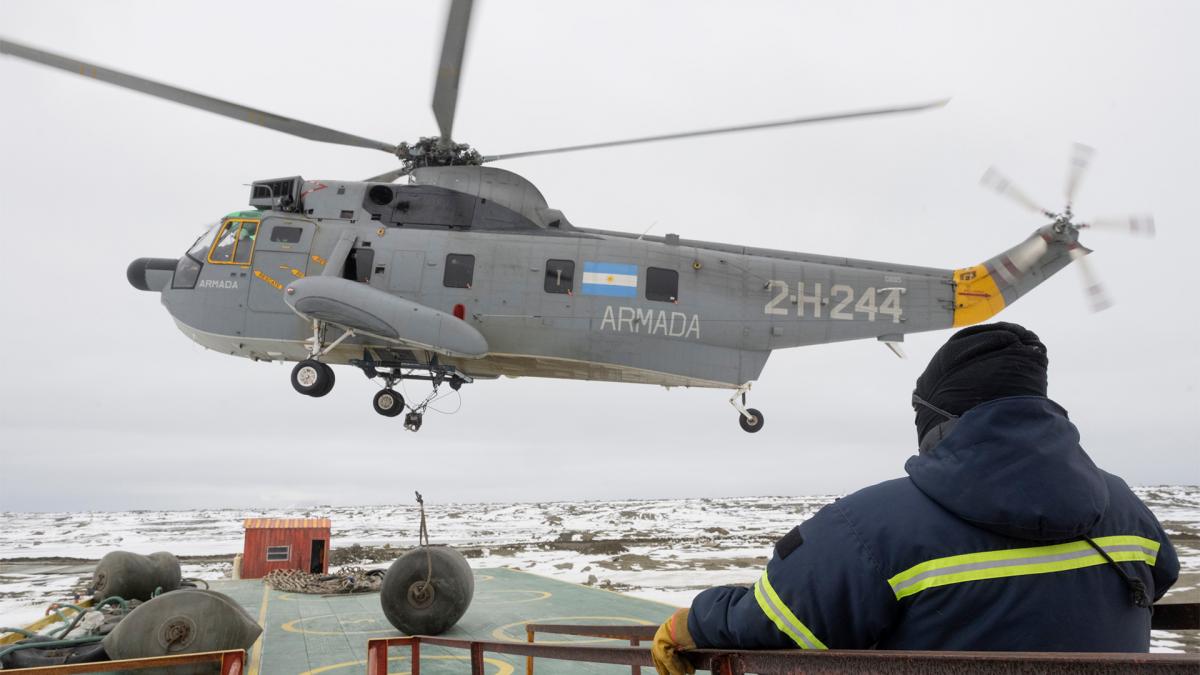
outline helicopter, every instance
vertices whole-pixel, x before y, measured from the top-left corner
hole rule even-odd
[[[371,403],[380,416],[404,416],[404,428],[416,432],[442,385],[456,391],[466,384],[502,376],[577,379],[733,390],[729,400],[744,431],[758,433],[766,423],[762,411],[747,406],[747,395],[773,350],[850,340],[877,339],[901,357],[905,334],[969,325],[989,319],[1071,262],[1079,262],[1093,309],[1103,309],[1110,301],[1088,266],[1079,236],[1082,229],[1103,228],[1151,236],[1154,222],[1147,216],[1079,221],[1073,214],[1074,196],[1094,151],[1077,144],[1068,173],[1065,208],[1058,212],[1041,207],[994,169],[985,174],[983,183],[1049,220],[1017,245],[976,265],[944,269],[691,240],[672,234],[657,236],[575,226],[524,177],[490,165],[507,159],[932,110],[947,104],[943,100],[488,156],[451,135],[473,2],[451,0],[432,105],[439,135],[394,145],[240,105],[0,38],[0,52],[302,138],[387,152],[400,160],[398,169],[363,180],[307,180],[297,175],[252,182],[248,207],[220,218],[178,258],[138,258],[128,266],[127,279],[138,290],[156,293],[182,333],[205,348],[258,361],[295,362],[290,383],[298,393],[319,398],[332,392],[336,365],[349,365],[382,384]],[[420,401],[406,400],[395,388],[402,381],[429,381],[432,391]]]

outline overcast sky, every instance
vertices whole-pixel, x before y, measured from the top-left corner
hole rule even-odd
[[[1070,143],[1080,140],[1099,150],[1076,204],[1082,216],[1152,212],[1160,234],[1154,242],[1088,232],[1083,239],[1117,306],[1101,315],[1088,313],[1076,269],[1066,269],[999,316],[1036,330],[1050,349],[1050,395],[1068,409],[1096,463],[1135,484],[1200,483],[1200,326],[1195,285],[1200,173],[1200,5],[1188,2],[534,2],[482,0],[476,8],[455,129],[457,139],[497,153],[953,96],[947,108],[923,114],[502,162],[526,177],[577,225],[657,234],[942,267],[973,265],[1028,236],[1043,221],[977,186],[982,172],[994,163],[1046,204],[1059,208]],[[337,388],[322,400],[299,396],[288,385],[289,365],[260,364],[207,351],[184,338],[154,295],[130,288],[124,268],[136,256],[179,257],[205,224],[245,205],[250,180],[297,174],[313,179],[360,179],[395,167],[385,153],[309,142],[7,57],[0,57],[0,290],[3,347],[0,351],[0,510],[67,510],[407,502],[415,488],[436,502],[839,493],[898,475],[916,443],[908,399],[915,379],[950,330],[908,337],[904,362],[872,340],[775,352],[749,398],[767,417],[762,433],[742,433],[725,391],[531,379],[484,382],[463,388],[461,410],[454,416],[430,414],[418,435],[370,410],[375,385],[348,368],[339,368]],[[429,104],[446,9],[443,2],[62,2],[7,0],[0,4],[0,36],[348,132],[395,142],[437,133]]]

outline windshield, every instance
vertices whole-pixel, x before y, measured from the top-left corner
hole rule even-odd
[[[200,235],[189,249],[187,255],[196,260],[202,262],[206,257],[211,246],[217,230],[222,223],[218,222],[207,227],[206,231]]]

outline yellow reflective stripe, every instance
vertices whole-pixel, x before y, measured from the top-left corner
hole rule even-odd
[[[787,635],[802,649],[816,649],[823,650],[828,649],[791,611],[778,595],[771,585],[767,574],[765,571],[754,587],[755,597],[762,611],[776,626],[779,630]]]
[[[970,581],[1064,571],[1105,564],[1106,560],[1085,541],[1053,545],[965,554],[930,560],[903,571],[888,580],[898,600],[929,588]],[[1144,562],[1149,565],[1154,566],[1160,545],[1157,541],[1137,536],[1110,536],[1093,539],[1117,562]]]

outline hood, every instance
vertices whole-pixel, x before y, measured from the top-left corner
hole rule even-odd
[[[1063,408],[1045,397],[1023,396],[992,400],[966,411],[946,438],[927,452],[910,458],[904,467],[916,486],[927,496],[962,519],[993,532],[1022,539],[1042,541],[1076,538],[1088,533],[1103,516],[1110,500],[1105,476],[1079,445],[1079,434]]]

